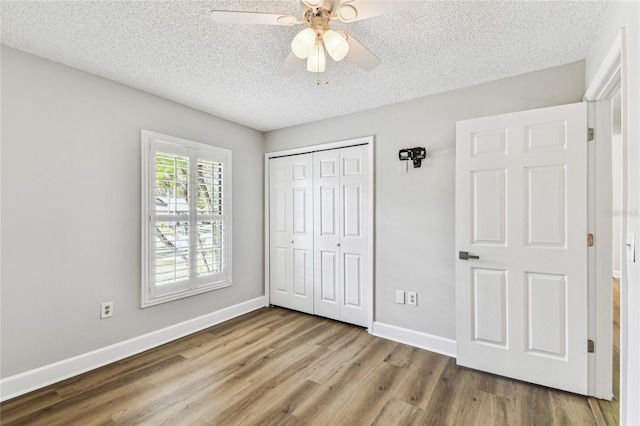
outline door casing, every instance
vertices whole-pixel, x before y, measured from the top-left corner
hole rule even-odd
[[[591,84],[586,90],[583,100],[589,102],[588,119],[588,126],[595,129],[595,139],[589,143],[588,153],[589,157],[588,177],[589,181],[588,232],[593,233],[595,237],[595,244],[589,252],[588,262],[589,336],[595,343],[595,352],[589,355],[588,379],[589,387],[589,395],[608,400],[612,398],[612,358],[611,354],[613,338],[612,322],[613,312],[612,290],[610,286],[596,285],[596,282],[611,281],[607,274],[611,269],[612,229],[605,213],[607,209],[611,209],[611,132],[607,101],[613,98],[619,89],[622,93],[622,124],[623,148],[628,145],[626,125],[628,118],[626,72],[626,31],[623,27],[616,37]],[[621,388],[620,403],[621,420],[626,409],[626,399],[624,395],[624,382],[626,374],[626,353],[621,350],[620,359]],[[627,306],[625,268],[621,268],[622,275],[620,281],[621,290],[620,297],[621,317]],[[626,323],[620,318],[620,329],[621,349],[626,346]],[[623,211],[626,207],[625,183],[627,179],[623,160]],[[626,234],[626,222],[622,221],[622,234]]]

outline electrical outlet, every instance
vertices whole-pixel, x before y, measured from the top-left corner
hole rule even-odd
[[[397,290],[396,293],[396,303],[399,304],[405,304],[405,295],[404,291]]]
[[[113,302],[105,302],[101,304],[101,319],[103,319],[108,318],[113,316]]]
[[[417,305],[417,293],[415,292],[407,292],[408,299],[407,303],[410,305],[418,306]]]

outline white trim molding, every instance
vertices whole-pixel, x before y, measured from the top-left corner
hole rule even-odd
[[[195,318],[89,352],[21,373],[0,380],[0,401],[4,401],[95,369],[156,347],[215,325],[261,308],[265,306],[265,295]]]
[[[405,344],[454,358],[456,358],[457,351],[456,348],[456,340],[442,337],[405,328],[375,321],[373,324],[373,335],[379,337]]]
[[[617,35],[608,52],[584,94],[583,101],[594,101],[603,100],[612,97],[621,86],[622,58],[622,47],[623,39],[625,36],[623,29]]]
[[[588,126],[595,129],[595,141],[589,144],[589,199],[588,214],[589,232],[594,234],[598,243],[589,250],[588,273],[589,338],[595,341],[596,348],[604,348],[589,354],[588,379],[588,395],[611,401],[613,384],[612,379],[613,363],[611,349],[613,342],[613,331],[611,326],[613,318],[613,305],[611,285],[597,285],[597,283],[611,283],[612,269],[612,235],[611,218],[605,213],[612,209],[611,198],[611,140],[612,130],[610,101],[619,89],[622,93],[621,102],[623,149],[626,156],[628,111],[627,100],[626,30],[622,28],[617,34],[582,98],[589,103]],[[621,394],[624,395],[625,358],[626,354],[622,349],[620,370],[621,376]],[[621,277],[621,313],[626,302],[625,296],[625,277]],[[621,347],[625,347],[625,325],[621,318]],[[621,398],[621,414],[625,409],[625,399]],[[625,167],[623,164],[623,182],[627,180]]]

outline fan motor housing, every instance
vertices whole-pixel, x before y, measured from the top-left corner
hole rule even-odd
[[[322,35],[325,32],[330,29],[329,23],[329,19],[328,17],[320,16],[314,16],[311,20],[311,21],[310,25],[313,30],[315,30],[318,35]]]

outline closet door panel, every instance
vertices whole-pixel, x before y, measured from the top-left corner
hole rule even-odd
[[[292,191],[291,195],[292,211],[292,236],[291,240],[292,252],[292,279],[291,308],[297,310],[308,313],[313,313],[313,271],[314,267],[313,248],[313,154],[308,154],[291,156],[291,183]]]
[[[351,253],[343,253],[344,285],[345,294],[344,297],[344,305],[358,308],[362,308],[362,265],[361,267],[362,255]]]
[[[319,298],[316,299],[334,304],[337,304],[337,299],[338,291],[337,284],[338,280],[337,273],[337,269],[338,257],[336,251],[321,251],[319,254],[320,261],[319,270],[320,274],[319,285]]]
[[[315,197],[314,220],[314,261],[315,265],[314,282],[314,308],[315,314],[335,319],[340,319],[340,293],[339,289],[340,263],[340,234],[339,217],[340,205],[339,150],[331,150],[314,153],[314,193]]]
[[[272,304],[313,314],[313,192],[312,153],[295,156],[270,159],[270,296]]]
[[[341,197],[340,224],[341,273],[340,278],[340,320],[363,326],[368,326],[370,292],[369,255],[369,207],[368,158],[368,145],[340,149],[340,193]]]
[[[291,297],[291,285],[293,277],[291,268],[292,260],[291,235],[292,231],[291,198],[291,187],[289,175],[290,159],[286,158],[270,159],[270,202],[269,206],[270,224],[270,298],[271,304],[282,306],[289,306]]]
[[[360,192],[362,188],[360,184],[351,184],[347,185],[343,185],[343,237],[356,238],[361,238],[361,216],[360,211],[361,205]]]

